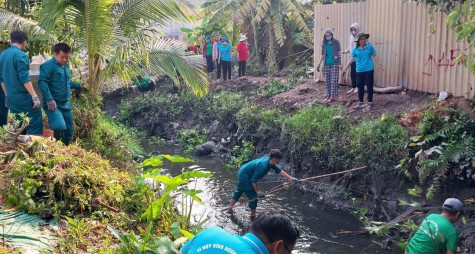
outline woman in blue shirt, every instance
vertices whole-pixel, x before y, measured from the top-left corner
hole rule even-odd
[[[230,81],[231,77],[231,46],[229,43],[228,39],[224,36],[220,45],[218,45],[219,54],[219,58],[218,59],[221,63],[222,68],[223,72],[223,78],[224,80],[229,79]]]
[[[374,47],[370,44],[366,42],[370,35],[362,32],[357,34],[356,39],[357,44],[355,49],[352,50],[351,56],[342,73],[346,73],[348,67],[354,60],[356,63],[356,73],[357,79],[358,95],[359,101],[355,108],[372,107],[374,77],[374,68],[373,59],[376,61],[380,69],[383,70],[383,68],[379,59],[376,54]],[[367,96],[368,104],[366,105],[363,104],[364,94],[364,87],[366,83],[368,95]]]

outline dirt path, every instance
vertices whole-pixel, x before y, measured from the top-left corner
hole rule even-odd
[[[402,114],[423,106],[435,98],[433,94],[424,93],[413,91],[405,91],[387,94],[375,93],[373,97],[374,106],[371,108],[358,109],[356,110],[352,108],[358,101],[358,95],[345,93],[351,88],[349,86],[339,86],[339,94],[335,102],[328,103],[324,103],[326,87],[324,83],[306,79],[302,79],[291,89],[285,92],[274,95],[268,98],[261,95],[250,96],[250,100],[255,102],[267,108],[273,108],[277,107],[289,111],[293,111],[310,106],[315,103],[327,104],[330,107],[342,106],[347,108],[348,114],[352,116],[375,117],[383,113],[388,112],[395,114]],[[210,88],[210,92],[218,92],[222,90],[247,93],[249,91],[255,90],[267,83],[270,82],[269,78],[263,77],[241,77],[225,81],[213,82]],[[282,84],[289,84],[288,77],[278,77],[273,79],[278,81]],[[365,103],[367,98],[365,93]]]

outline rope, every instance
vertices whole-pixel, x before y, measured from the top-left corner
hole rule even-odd
[[[348,170],[333,173],[322,175],[301,179],[298,182],[303,182],[315,179],[342,174],[351,172],[359,170],[366,169],[367,167],[368,166],[365,166]],[[266,195],[268,195],[273,194],[277,192],[276,196],[278,196],[282,191],[283,190],[297,182],[287,182],[282,184],[281,184],[274,187],[264,193]],[[243,206],[247,205],[250,202],[257,200],[258,199],[257,197],[253,199],[246,202],[242,202],[238,205],[234,205],[232,208]],[[228,209],[229,208],[225,208],[220,211],[224,211]]]

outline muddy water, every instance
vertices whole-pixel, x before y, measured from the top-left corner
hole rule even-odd
[[[332,209],[319,202],[313,202],[311,197],[295,189],[282,191],[278,196],[268,197],[258,203],[257,213],[272,209],[284,210],[297,224],[301,234],[292,253],[398,253],[403,253],[396,247],[393,251],[381,249],[373,237],[363,235],[343,236],[336,233],[340,231],[354,231],[361,230],[361,223],[353,216],[346,212]],[[153,152],[160,154],[179,154],[194,159],[194,163],[172,165],[172,174],[185,170],[198,169],[211,172],[213,177],[206,179],[200,179],[196,182],[190,183],[190,187],[204,191],[199,195],[204,204],[193,204],[193,214],[192,218],[195,222],[210,218],[204,227],[219,226],[224,228],[228,231],[237,234],[245,234],[250,224],[249,209],[244,205],[234,208],[234,216],[224,213],[237,182],[237,171],[227,169],[220,159],[209,157],[196,157],[184,155],[178,146],[169,145],[162,147],[152,147]],[[262,191],[268,190],[283,183],[277,180],[282,180],[279,176],[270,174],[258,182]]]

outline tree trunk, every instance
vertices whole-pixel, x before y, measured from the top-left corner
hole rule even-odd
[[[268,24],[267,25],[267,31],[269,43],[269,46],[267,58],[267,65],[268,73],[270,74],[274,72],[275,72],[276,68],[275,49],[275,36],[273,32],[273,28],[271,23],[270,23]]]

